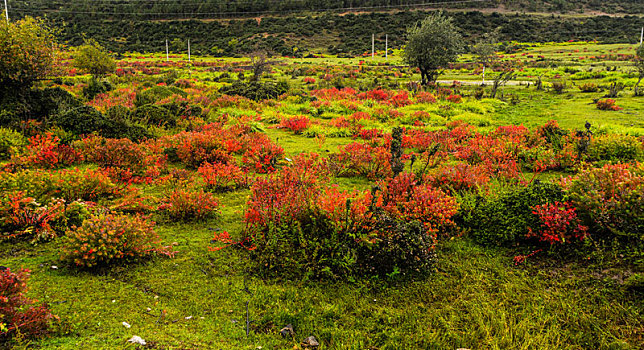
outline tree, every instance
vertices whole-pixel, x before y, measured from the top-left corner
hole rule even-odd
[[[638,73],[638,80],[636,84],[635,83],[634,92],[635,96],[639,96],[640,92],[639,91],[639,85],[643,78],[644,80],[644,45],[640,45],[636,52],[634,63]]]
[[[0,21],[0,89],[8,91],[23,91],[31,87],[34,82],[51,76],[55,74],[54,55],[56,48],[55,38],[53,30],[44,24],[42,20],[38,20],[30,17],[26,17],[16,22],[5,23],[5,21]]]
[[[485,74],[486,68],[490,66],[496,59],[496,49],[498,38],[498,29],[493,32],[489,33],[485,33],[477,42],[473,48],[473,52],[478,63],[482,64],[483,68],[482,79],[483,83],[485,83]]]
[[[268,57],[265,51],[257,51],[250,54],[250,64],[252,68],[253,74],[250,81],[259,81],[264,72],[269,71],[272,63],[268,61]]]
[[[403,53],[403,59],[408,64],[420,68],[422,84],[426,85],[431,82],[435,82],[440,73],[439,69],[443,68],[456,59],[463,50],[464,44],[461,36],[458,32],[458,28],[452,23],[452,19],[444,16],[442,13],[436,13],[426,18],[409,29],[407,33],[408,41]]]
[[[94,40],[86,40],[85,44],[77,48],[76,49],[73,55],[74,59],[74,66],[82,71],[93,75],[94,76],[101,76],[113,73],[116,69],[116,63],[109,53],[98,43]]]

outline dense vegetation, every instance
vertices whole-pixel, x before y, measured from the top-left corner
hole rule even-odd
[[[160,52],[165,50],[165,41],[169,40],[171,52],[187,52],[187,41],[190,40],[193,53],[203,55],[227,56],[266,48],[280,55],[295,56],[306,55],[309,50],[329,52],[333,54],[356,55],[371,51],[371,35],[375,34],[379,51],[384,49],[384,38],[388,34],[390,48],[400,47],[404,44],[406,28],[427,16],[427,11],[405,10],[394,14],[373,12],[342,15],[332,13],[290,14],[249,19],[198,21],[191,16],[186,20],[178,20],[173,17],[157,21],[123,15],[112,17],[82,13],[55,12],[46,14],[48,19],[61,29],[61,39],[75,46],[84,43],[84,35],[98,41],[112,51]],[[579,40],[598,40],[604,42],[634,42],[640,38],[641,18],[637,16],[613,17],[605,16],[571,17],[556,15],[536,15],[495,13],[489,14],[473,11],[449,13],[462,34],[472,44],[479,35],[500,28],[500,41],[537,42]],[[45,12],[16,10],[17,16],[38,14]]]
[[[145,348],[303,349],[320,342],[320,349],[454,348],[641,349],[644,272],[644,102],[635,89],[640,76],[632,65],[642,59],[634,45],[579,42],[514,44],[513,53],[493,52],[488,62],[488,85],[480,85],[481,63],[475,55],[463,55],[443,67],[443,81],[421,86],[419,70],[401,65],[400,49],[385,57],[234,58],[128,53],[115,61],[94,43],[69,51],[50,46],[51,37],[26,34],[51,32],[40,22],[0,22],[1,37],[15,44],[31,40],[29,53],[4,55],[1,73],[21,89],[4,89],[0,105],[0,347],[39,347],[44,349]],[[14,80],[43,62],[53,62],[36,79]],[[510,71],[512,79],[499,82]]]

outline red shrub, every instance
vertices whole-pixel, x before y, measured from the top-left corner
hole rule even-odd
[[[298,116],[296,117],[286,118],[281,121],[280,127],[288,129],[292,131],[296,134],[301,134],[302,131],[309,127],[310,121],[308,117],[304,116]]]
[[[540,227],[538,231],[534,231],[529,227],[528,237],[536,238],[540,241],[550,243],[551,245],[556,243],[563,244],[574,239],[583,240],[587,235],[588,227],[581,225],[574,208],[570,202],[555,202],[536,206],[532,208],[535,215],[539,216],[540,222]]]
[[[284,149],[280,146],[272,142],[266,135],[257,133],[252,136],[252,143],[248,143],[248,148],[242,156],[242,164],[258,173],[269,173],[275,171],[277,163],[284,153]]]
[[[65,236],[61,255],[62,260],[70,262],[77,266],[88,268],[113,264],[122,261],[134,260],[148,257],[157,254],[174,255],[168,249],[161,246],[159,238],[154,229],[155,224],[141,217],[107,213],[93,216],[83,222],[82,226],[68,231]]]
[[[340,148],[339,152],[330,156],[330,167],[335,176],[345,177],[360,176],[365,176],[370,179],[374,179],[390,177],[392,173],[390,161],[391,155],[390,151],[386,148],[381,146],[374,146],[364,143],[355,142]]]
[[[446,98],[449,102],[456,103],[460,103],[462,102],[462,98],[461,95],[450,95]]]
[[[31,237],[35,241],[55,237],[56,234],[50,225],[51,221],[62,215],[63,209],[63,201],[55,201],[46,206],[42,206],[35,201],[33,197],[27,197],[25,192],[16,192],[4,193],[0,198],[0,240],[24,237]]]
[[[201,175],[206,183],[207,187],[215,191],[222,191],[246,188],[249,186],[249,179],[247,174],[240,168],[233,164],[212,164],[206,163],[199,168],[198,171]]]
[[[488,183],[490,179],[485,169],[481,166],[464,163],[458,163],[444,166],[427,176],[426,181],[434,186],[439,187],[448,191],[458,191],[477,188]]]
[[[219,203],[212,194],[201,190],[196,191],[188,190],[175,190],[169,193],[161,200],[161,204],[158,209],[165,215],[174,220],[190,221],[193,220],[203,220],[215,216],[218,212]]]
[[[53,315],[46,305],[36,306],[32,306],[37,301],[28,298],[24,295],[29,277],[29,270],[23,269],[14,274],[9,268],[0,268],[0,341],[8,339],[18,333],[29,338],[33,338],[46,335],[51,322],[59,318]]]
[[[617,111],[623,109],[615,104],[616,102],[615,100],[611,99],[607,99],[603,100],[598,100],[596,104],[597,108],[601,110],[610,110]]]
[[[423,91],[416,93],[416,99],[417,103],[436,103],[437,101],[436,97],[431,93],[427,92],[421,92]]]
[[[52,169],[82,162],[83,156],[78,152],[66,145],[61,145],[59,138],[50,133],[42,135],[37,135],[30,138],[27,146],[23,154],[12,156],[10,162],[11,166],[46,168]]]

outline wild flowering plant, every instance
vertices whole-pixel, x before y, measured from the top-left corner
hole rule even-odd
[[[218,214],[219,202],[211,193],[201,190],[181,189],[177,189],[168,193],[161,199],[161,203],[158,208],[161,213],[173,220],[189,221],[198,220],[202,220],[210,218]]]
[[[154,223],[142,217],[117,214],[104,213],[92,216],[83,222],[82,226],[69,230],[63,240],[62,260],[80,267],[90,268],[109,265],[124,261],[130,261],[148,257],[158,254],[171,256],[175,254],[166,247],[162,247],[158,236],[154,229]]]

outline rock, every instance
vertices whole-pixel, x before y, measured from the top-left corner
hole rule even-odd
[[[59,268],[57,266],[53,265],[52,264],[51,269],[57,270]]]
[[[319,346],[320,345],[319,343],[314,336],[308,336],[301,344],[302,346],[306,348],[315,348]]]
[[[127,328],[131,328],[131,325],[128,323],[124,321],[123,323],[122,321],[122,325],[126,327]]]
[[[293,326],[290,324],[288,324],[280,330],[280,334],[284,337],[292,336],[295,334],[294,331]]]
[[[134,344],[145,345],[146,345],[146,341],[140,337],[135,335],[127,341]]]

